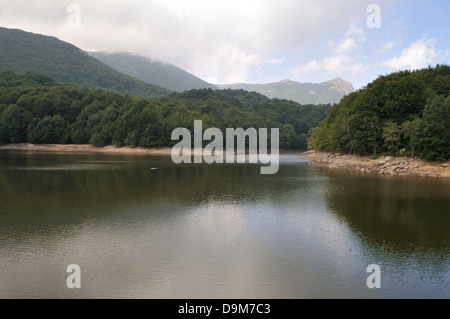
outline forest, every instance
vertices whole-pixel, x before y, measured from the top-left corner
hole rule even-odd
[[[402,155],[433,160],[446,160],[450,158],[450,67],[446,65],[439,65],[416,71],[403,71],[381,76],[365,87],[343,98],[339,104],[334,105],[326,119],[322,121],[319,127],[315,128],[309,141],[310,147],[314,149],[363,155],[371,154],[375,158],[380,154],[388,154],[394,156]]]
[[[194,120],[202,120],[204,128],[213,127],[220,128],[224,133],[226,128],[280,128],[280,149],[306,149],[311,132],[329,113],[331,105],[301,105],[295,102],[268,98],[260,94],[239,90],[223,90],[201,89],[152,98],[142,98],[99,89],[89,89],[74,85],[57,83],[50,77],[33,73],[21,74],[10,72],[0,72],[0,143],[67,144],[91,144],[99,147],[109,145],[139,147],[152,147],[173,146],[176,142],[171,140],[171,132],[178,127],[184,127],[193,131]]]

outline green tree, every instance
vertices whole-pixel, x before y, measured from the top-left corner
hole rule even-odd
[[[383,136],[384,144],[387,149],[387,150],[395,152],[396,157],[398,154],[401,136],[401,129],[397,124],[392,121],[388,121],[385,125],[383,129]]]
[[[401,132],[406,142],[407,147],[408,146],[412,153],[412,157],[416,156],[415,155],[415,146],[413,142],[413,137],[417,130],[421,121],[419,117],[416,117],[414,120],[405,122],[402,125]]]
[[[280,133],[280,147],[283,149],[293,149],[296,144],[299,144],[298,139],[298,137],[292,124],[287,124],[285,125],[284,125]]]
[[[320,150],[330,150],[328,142],[330,141],[329,136],[329,132],[326,121],[323,121],[320,125],[319,127],[313,129],[312,132],[311,136],[308,142],[309,142],[309,146],[313,149]]]
[[[30,143],[60,144],[65,144],[70,141],[70,137],[67,125],[63,117],[59,115],[52,116],[54,117],[46,116],[44,119],[40,120],[36,118],[32,120],[28,128],[27,136]]]
[[[7,140],[4,142],[17,143],[27,143],[27,131],[28,125],[32,119],[32,114],[25,109],[14,104],[8,107],[2,114],[2,124],[5,136]]]
[[[423,158],[427,159],[446,160],[450,158],[450,96],[445,98],[444,96],[440,95],[429,101],[428,102],[423,113],[423,117],[413,138],[413,142]]]

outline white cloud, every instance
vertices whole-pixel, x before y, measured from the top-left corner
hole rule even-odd
[[[411,44],[410,47],[403,50],[400,57],[395,57],[389,60],[382,62],[380,66],[385,66],[390,68],[399,70],[402,69],[406,69],[415,70],[427,67],[427,66],[433,62],[435,58],[439,56],[443,52],[435,50],[435,45],[437,42],[434,38],[427,41],[422,39],[418,41]]]
[[[250,68],[263,64],[261,57],[254,53],[245,52],[235,45],[225,45],[218,48],[216,52],[197,53],[193,60],[193,66],[199,74],[211,80],[214,80],[213,83],[234,83],[246,81]],[[210,74],[216,74],[221,75],[221,78],[208,76]]]
[[[300,66],[296,68],[292,71],[292,74],[295,75],[299,73],[307,73],[311,72],[318,71],[322,68],[322,62],[320,62],[316,60],[313,60],[306,64],[307,65]]]
[[[345,38],[338,47],[336,52],[339,54],[344,54],[352,52],[354,49],[358,48],[358,45],[355,39],[353,38]]]
[[[325,34],[328,39],[333,39],[351,23],[355,25],[363,25],[367,17],[366,9],[371,0],[348,0],[344,1],[326,0],[317,1],[301,0],[129,0],[125,1],[97,0],[0,0],[0,19],[2,26],[55,36],[63,40],[74,44],[85,50],[129,51],[172,63],[204,78],[216,78],[218,82],[227,82],[233,79],[247,80],[250,68],[266,63],[281,63],[278,57],[286,52],[300,56],[304,50],[319,47]],[[364,40],[364,29],[350,28],[346,37],[354,39],[341,44],[342,55],[356,49],[356,45]],[[70,3],[77,3],[81,8],[81,29],[69,29],[66,23],[68,16],[66,9]],[[340,63],[350,63],[343,56]],[[379,0],[381,5],[390,1]]]
[[[358,28],[354,26],[352,26],[346,33],[346,37],[351,37],[355,35],[356,35],[359,37],[359,41],[364,42],[366,41],[365,33],[363,29],[362,28]]]
[[[271,59],[267,61],[266,60],[266,64],[272,64],[277,65],[275,64],[280,64],[284,63],[284,58],[279,59],[273,58],[275,59]]]
[[[389,41],[385,43],[379,52],[382,53],[388,52],[394,48],[396,44],[395,43],[394,41]]]
[[[296,77],[301,73],[305,74],[312,72],[324,71],[330,75],[340,75],[343,73],[347,73],[358,74],[368,69],[362,62],[358,60],[358,54],[354,52],[359,49],[361,43],[366,41],[364,30],[352,27],[346,32],[345,36],[337,46],[331,42],[329,44],[332,54],[319,61],[317,60],[313,60],[304,65],[298,66],[291,71],[291,75]]]

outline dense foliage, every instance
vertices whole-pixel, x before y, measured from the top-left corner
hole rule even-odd
[[[174,145],[170,135],[175,128],[184,127],[193,130],[194,120],[203,120],[204,127],[216,127],[222,129],[225,134],[225,128],[280,128],[280,147],[287,149],[306,149],[308,135],[328,114],[330,106],[303,106],[291,101],[271,99],[257,93],[251,93],[241,90],[229,90],[217,91],[209,89],[195,90],[182,93],[175,93],[165,97],[150,99],[139,98],[96,89],[88,89],[70,85],[57,84],[47,77],[34,74],[18,75],[11,72],[2,72],[0,76],[0,143],[38,143],[85,144],[90,143],[96,146],[108,145],[153,147]]]
[[[30,72],[46,75],[61,83],[71,83],[88,88],[99,88],[142,97],[152,97],[166,95],[171,91],[146,83],[119,72],[87,54],[80,49],[68,43],[61,41],[56,38],[5,28],[0,28],[0,71],[11,71],[24,74]]]
[[[388,153],[394,155],[399,154],[401,150],[412,156],[417,154],[426,159],[437,159],[442,160],[450,158],[450,108],[449,104],[450,84],[450,66],[438,66],[412,72],[408,71],[403,71],[380,77],[366,87],[345,97],[340,103],[332,108],[328,117],[314,131],[310,140],[310,145],[313,149],[361,154],[367,154]]]

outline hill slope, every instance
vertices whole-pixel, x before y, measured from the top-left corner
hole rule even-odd
[[[169,94],[167,90],[143,82],[121,73],[106,65],[75,46],[52,37],[45,36],[12,29],[0,28],[0,71],[10,71],[20,73],[31,72],[51,76],[56,82],[77,84],[89,88],[98,88],[145,97]]]
[[[309,83],[302,83],[289,80],[266,84],[242,84],[244,83],[225,85],[219,85],[219,89],[241,89],[252,92],[257,92],[271,98],[277,98],[291,100],[303,104],[337,104],[346,95],[355,91],[351,83],[345,81],[339,78],[319,84]]]
[[[113,68],[123,73],[150,84],[162,87],[172,91],[181,92],[196,89],[203,89],[208,88],[217,89],[214,85],[208,83],[185,71],[173,65],[157,61],[153,61],[147,58],[138,55],[127,53],[87,52],[92,56]]]
[[[176,143],[170,139],[174,128],[185,127],[192,130],[195,120],[202,120],[206,127],[218,127],[225,133],[225,129],[229,127],[280,128],[280,148],[305,149],[309,133],[327,116],[330,106],[300,105],[291,101],[271,99],[259,94],[242,91],[202,89],[189,91],[151,99],[144,99],[96,89],[88,89],[73,85],[55,83],[48,77],[29,73],[22,76],[11,72],[0,72],[0,143],[69,144],[85,144],[90,143],[96,146],[108,145],[140,147],[171,146]]]
[[[309,144],[315,149],[361,154],[371,154],[388,153],[392,155],[404,154],[413,156],[418,155],[426,159],[446,160],[450,158],[450,67],[445,65],[411,72],[407,71],[398,72],[385,76],[381,76],[363,89],[349,95],[332,108],[329,115],[314,132]]]

